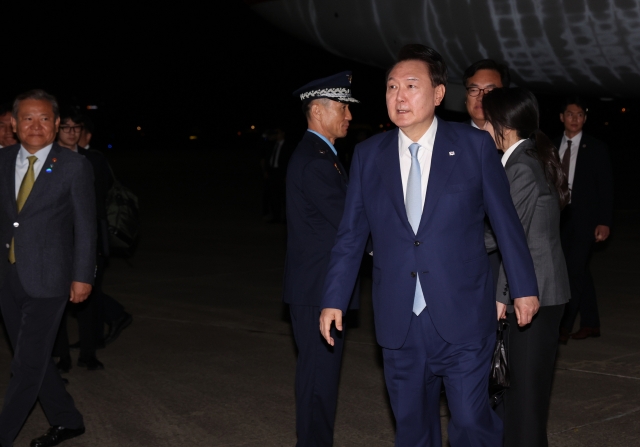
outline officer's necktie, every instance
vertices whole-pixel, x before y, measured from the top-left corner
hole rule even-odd
[[[567,147],[563,155],[561,163],[561,167],[563,172],[565,176],[563,184],[563,188],[568,188],[568,183],[570,166],[571,150],[572,141],[567,139]]]
[[[405,205],[408,219],[413,231],[417,234],[418,228],[420,223],[422,212],[422,201],[421,172],[420,165],[417,157],[417,153],[420,146],[418,143],[413,143],[408,147],[411,154],[411,164],[406,191]],[[413,311],[417,316],[423,311],[426,305],[418,274],[416,271],[417,280],[414,298]]]
[[[38,159],[36,156],[30,156],[26,158],[29,162],[29,167],[21,183],[16,201],[18,213],[21,211],[32,189],[35,182],[34,162]],[[14,248],[14,240],[12,237],[9,253],[9,261],[13,264],[16,262]]]

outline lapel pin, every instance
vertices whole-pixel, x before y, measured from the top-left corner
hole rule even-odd
[[[52,160],[54,163],[57,162],[57,158],[52,158]]]
[[[51,173],[52,171],[52,169],[51,168],[47,168],[46,171],[47,173]]]
[[[455,154],[455,152],[454,151],[450,151],[449,154],[449,156],[454,156]]]

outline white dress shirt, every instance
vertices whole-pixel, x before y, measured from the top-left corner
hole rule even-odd
[[[420,165],[421,173],[422,206],[424,207],[425,200],[431,164],[434,142],[437,129],[437,118],[434,117],[432,124],[424,135],[417,142],[420,146],[417,153],[417,157]],[[411,154],[408,147],[414,142],[407,137],[400,129],[398,142],[400,165],[403,191],[403,195],[406,202],[406,192],[409,174],[411,166]]]
[[[31,154],[21,145],[16,161],[15,176],[15,192],[17,197],[23,179],[28,170],[29,164],[27,157],[34,155],[38,158],[34,163],[34,172],[36,180],[41,171],[52,147],[52,143],[33,154]]]
[[[570,164],[569,168],[568,185],[570,191],[572,190],[572,186],[575,174],[575,168],[582,135],[582,131],[581,131],[572,138],[567,138],[566,134],[564,134],[559,148],[559,157],[561,163],[564,154],[567,148],[567,141],[570,140],[572,141],[571,147]]]
[[[503,166],[506,166],[508,160],[511,155],[520,144],[525,141],[525,139],[521,139],[515,143],[511,146],[510,146],[508,150],[504,152],[503,156],[501,157],[501,161]]]

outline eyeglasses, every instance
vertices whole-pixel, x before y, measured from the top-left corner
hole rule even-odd
[[[474,97],[478,96],[482,91],[483,95],[488,93],[492,91],[492,90],[497,87],[489,87],[481,89],[482,88],[474,87],[467,87],[466,89],[469,96]]]
[[[74,132],[72,133],[78,133],[82,131],[83,127],[82,125],[77,125],[75,126],[60,126],[59,128],[61,132],[68,133]]]

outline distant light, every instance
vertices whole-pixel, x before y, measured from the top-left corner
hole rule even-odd
[[[391,127],[391,123],[387,123],[386,125],[387,127]]]
[[[138,125],[137,130],[140,131],[141,129],[140,125],[139,127]]]
[[[255,130],[255,125],[251,125],[250,128],[253,130]]]
[[[197,136],[193,135],[192,135],[188,138],[191,140],[197,140]]]
[[[613,98],[611,97],[601,97],[600,100],[606,102],[613,101]]]
[[[382,129],[384,126],[383,124],[380,124],[379,127],[380,128]]]
[[[106,146],[110,149],[113,147],[111,146],[113,145],[109,144]]]
[[[242,134],[241,130],[240,132],[239,130],[237,133],[238,136],[241,136]]]
[[[626,111],[626,108],[622,108],[621,111],[623,113],[627,112]]]
[[[605,122],[604,125],[607,126],[609,125],[609,122]]]
[[[97,110],[98,108],[98,106],[96,105],[88,105],[86,106],[87,110]]]

